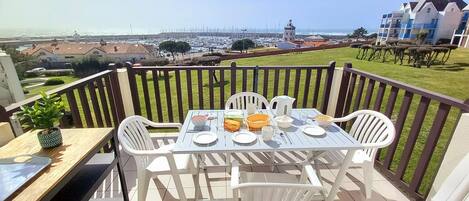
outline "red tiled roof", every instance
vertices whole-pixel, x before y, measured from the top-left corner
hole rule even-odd
[[[93,49],[97,49],[104,52],[108,54],[144,54],[151,53],[153,50],[146,45],[139,44],[119,43],[109,43],[105,45],[101,45],[100,43],[74,43],[62,42],[55,45],[53,43],[41,44],[36,45],[30,48],[25,49],[22,52],[29,55],[33,54],[41,49],[48,51],[54,54],[71,55],[82,55],[87,53],[93,50]]]

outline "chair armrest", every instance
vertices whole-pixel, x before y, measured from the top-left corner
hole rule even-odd
[[[178,130],[181,130],[182,126],[182,124],[180,123],[158,123],[149,121],[145,123],[149,124],[148,125],[154,128],[178,128]]]
[[[320,187],[322,187],[322,185],[316,173],[316,172],[310,164],[306,164],[303,166],[303,170],[301,175],[300,182],[304,183],[306,182],[306,178],[308,178],[312,185]]]
[[[238,161],[234,160],[231,165],[232,165],[231,172],[231,188],[234,189],[239,185],[239,175],[240,177],[239,169],[239,165]]]
[[[133,150],[127,149],[129,150],[125,150],[129,155],[136,156],[166,156],[171,154],[173,153],[169,150],[164,149],[146,150]]]

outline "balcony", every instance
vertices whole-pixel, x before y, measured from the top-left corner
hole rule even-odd
[[[329,65],[309,66],[237,66],[235,62],[230,66],[207,66],[131,67],[116,69],[114,64],[110,69],[53,90],[48,93],[60,95],[66,103],[73,120],[71,126],[62,121],[60,126],[77,128],[98,127],[117,127],[125,117],[134,114],[143,116],[156,122],[184,122],[189,109],[223,109],[227,99],[236,92],[251,91],[258,93],[269,99],[275,96],[285,94],[295,98],[294,108],[316,108],[326,114],[339,117],[361,109],[369,109],[380,111],[392,119],[397,129],[396,140],[387,148],[380,151],[375,161],[372,200],[424,200],[429,194],[436,172],[429,169],[429,164],[439,167],[443,157],[431,155],[437,149],[446,149],[448,144],[435,146],[442,135],[451,135],[447,130],[452,130],[457,122],[449,123],[446,119],[458,119],[460,113],[469,111],[469,106],[463,101],[352,68],[351,63],[340,69],[332,61]],[[210,154],[205,157],[208,168],[197,175],[195,184],[191,175],[182,175],[182,183],[188,198],[227,199],[232,197],[230,189],[230,174],[223,154]],[[337,199],[342,200],[364,200],[363,185],[363,174],[361,169],[349,169],[345,181],[341,187]],[[169,176],[162,176],[150,184],[147,200],[171,200],[178,199],[173,178]],[[294,164],[304,160],[305,153],[292,151],[283,153],[276,153],[274,172],[288,173],[298,175],[299,171]],[[237,159],[245,170],[256,171],[263,171],[272,169],[265,155],[256,153],[242,154],[235,153],[233,157]],[[118,198],[122,196],[116,171],[112,171],[91,198]],[[121,160],[124,164],[124,173],[131,200],[136,198],[136,167],[133,159],[122,152]],[[339,170],[332,164],[322,159],[318,165],[321,177],[325,182],[326,188],[330,188]],[[31,105],[39,97],[34,97],[4,108],[0,106],[0,120],[7,122],[22,105]],[[153,140],[158,145],[174,142],[177,136],[172,135],[156,135]],[[342,128],[347,129],[351,125],[339,124]],[[421,132],[422,125],[429,129]]]

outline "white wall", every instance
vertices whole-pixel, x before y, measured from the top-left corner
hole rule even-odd
[[[1,106],[6,106],[12,103],[20,101],[25,99],[24,93],[22,88],[13,63],[10,56],[5,53],[0,51],[0,86],[2,94],[0,102]]]
[[[459,9],[455,3],[450,3],[447,7],[444,12],[441,12],[439,17],[438,28],[436,31],[433,43],[436,43],[440,38],[444,38],[451,39],[455,29],[457,29],[462,17],[462,13]],[[450,9],[454,9],[453,13]]]

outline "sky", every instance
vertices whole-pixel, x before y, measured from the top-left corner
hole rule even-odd
[[[333,32],[343,32],[362,26],[372,31],[377,29],[382,14],[399,8],[401,0],[261,0],[139,0],[0,0],[0,36],[69,35],[76,31],[80,34],[134,34],[157,33],[164,31],[183,31],[208,29],[215,30],[239,30],[245,28],[252,32],[268,29],[281,29],[291,18],[298,30],[307,30]]]

